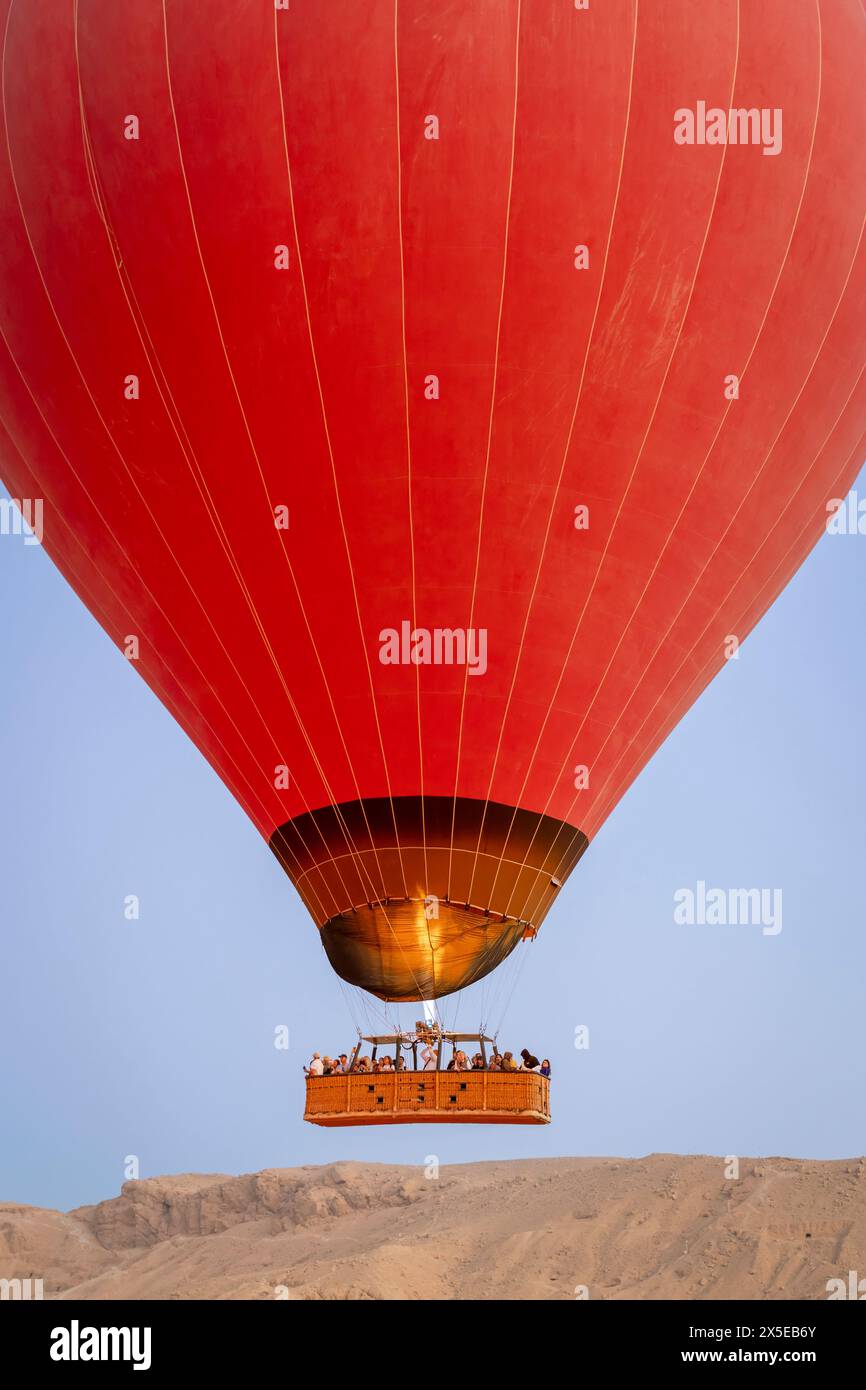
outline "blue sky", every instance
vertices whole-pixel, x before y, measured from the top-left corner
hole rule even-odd
[[[0,1073],[0,1199],[67,1208],[117,1193],[128,1154],[138,1156],[141,1176],[180,1172],[241,1172],[350,1158],[409,1163],[559,1155],[639,1155],[650,1151],[841,1157],[863,1152],[866,1081],[863,992],[866,975],[866,642],[866,536],[825,537],[764,620],[655,757],[592,843],[534,944],[521,947],[520,974],[500,1036],[501,1046],[527,1046],[553,1060],[553,1125],[543,1129],[424,1126],[328,1131],[303,1124],[302,1065],[311,1051],[350,1047],[354,1017],[295,892],[252,826],[196,750],[75,597],[41,549],[1,536],[0,580],[6,636],[0,673],[0,843],[3,882],[0,975],[5,1063]],[[754,926],[682,926],[673,921],[673,894],[703,879],[709,886],[782,888],[783,930],[770,937]],[[481,1006],[477,989],[461,999],[460,1022],[475,1027]],[[140,920],[124,919],[124,898],[139,895]],[[290,1028],[289,1051],[274,1048],[274,1029]],[[589,1048],[574,1049],[575,1027],[589,1028]]]

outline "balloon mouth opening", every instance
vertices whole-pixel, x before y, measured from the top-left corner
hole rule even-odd
[[[469,986],[496,969],[526,935],[528,924],[515,918],[499,916],[468,905],[428,898],[407,899],[368,904],[333,917],[321,927],[321,941],[334,971],[346,982],[364,989],[384,1001],[398,1003],[438,999]]]
[[[577,826],[525,808],[462,797],[425,795],[369,798],[326,806],[298,815],[273,831],[269,845],[298,889],[318,927],[330,963],[341,978],[388,1002],[419,1001],[443,997],[482,979],[508,956],[525,934],[537,931],[589,841]]]

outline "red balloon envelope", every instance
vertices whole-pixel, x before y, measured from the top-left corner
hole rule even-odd
[[[40,525],[50,556],[252,816],[306,903],[336,971],[389,1000],[441,996],[484,975],[539,926],[586,845],[645,763],[806,557],[862,460],[866,399],[863,376],[866,24],[860,0],[664,0],[434,0],[151,0],[144,4],[3,0],[0,328],[2,477]]]

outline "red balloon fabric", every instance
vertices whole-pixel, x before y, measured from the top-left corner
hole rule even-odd
[[[44,545],[63,574],[232,790],[297,884],[338,972],[386,998],[431,998],[479,978],[540,924],[575,861],[646,762],[803,562],[862,462],[865,428],[866,23],[860,0],[664,0],[290,0],[147,0],[2,0],[0,472],[14,497],[43,503]]]

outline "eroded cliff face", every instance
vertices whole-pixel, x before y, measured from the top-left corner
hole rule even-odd
[[[185,1175],[124,1183],[120,1196],[69,1214],[85,1223],[103,1246],[114,1250],[147,1246],[175,1236],[212,1236],[244,1223],[259,1223],[270,1235],[303,1228],[318,1220],[378,1208],[400,1206],[423,1195],[423,1175],[413,1170],[345,1164],[330,1167],[267,1171],[236,1177],[217,1175]]]
[[[425,1168],[349,1163],[239,1175],[179,1175],[125,1183],[118,1197],[67,1213],[0,1203],[0,1279],[42,1278],[45,1298],[93,1298],[572,1299],[584,1288],[590,1298],[827,1298],[828,1280],[866,1274],[866,1161],[740,1160],[740,1177],[731,1178],[722,1157],[653,1155],[641,1160],[563,1159],[474,1164],[440,1168],[439,1177],[425,1177]]]

